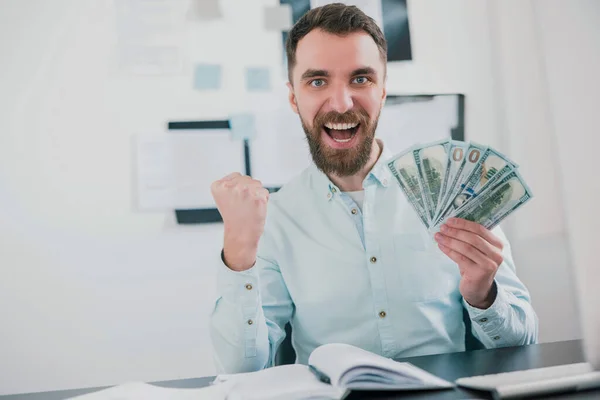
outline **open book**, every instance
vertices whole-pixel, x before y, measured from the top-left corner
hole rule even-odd
[[[213,383],[227,382],[232,385],[227,399],[235,400],[274,399],[278,398],[295,399],[340,399],[347,392],[353,390],[384,390],[389,391],[412,390],[426,390],[452,388],[454,385],[408,363],[400,363],[347,344],[326,344],[315,349],[309,358],[309,366],[297,364],[275,367],[256,372],[230,375],[219,375]]]

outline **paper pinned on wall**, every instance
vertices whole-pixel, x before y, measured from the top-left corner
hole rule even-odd
[[[245,155],[244,142],[232,140],[229,129],[215,129],[213,130],[187,130],[183,133],[174,133],[159,135],[136,135],[137,208],[141,211],[153,211],[216,208],[210,189],[212,182],[234,172],[245,173]]]
[[[222,70],[220,65],[212,64],[199,64],[195,66],[193,82],[194,89],[199,90],[215,90],[220,89],[221,85],[222,77]]]
[[[245,71],[246,86],[247,92],[266,92],[271,90],[270,73],[269,68],[265,67],[247,67]]]
[[[250,156],[252,169],[252,176],[262,182],[265,187],[280,187],[298,174],[312,162],[305,134],[302,128],[299,116],[292,111],[286,99],[283,98],[278,109],[256,113],[256,129],[258,133],[255,139],[251,143],[251,152]]]
[[[208,21],[222,18],[222,13],[220,7],[219,0],[192,0],[190,6],[186,15],[186,18],[191,21]]]
[[[275,31],[287,31],[291,29],[292,25],[292,8],[290,4],[281,4],[280,6],[270,7],[264,7],[265,28],[266,30]]]
[[[231,135],[232,139],[237,140],[253,139],[256,137],[255,116],[250,113],[243,113],[239,114],[235,114],[231,115],[229,119],[231,131]]]
[[[141,0],[114,0],[115,9],[117,36],[117,44],[115,50],[116,65],[119,71],[137,75],[166,75],[179,74],[183,72],[184,58],[184,34],[183,23],[185,12],[185,4],[180,1],[164,0],[145,1]]]
[[[453,129],[457,128],[458,122],[458,95],[440,95],[438,96],[400,96],[396,99],[392,98],[387,101],[381,112],[376,132],[377,136],[383,140],[386,146],[393,153],[397,153],[415,144],[431,142],[441,139],[450,138]]]
[[[168,45],[143,45],[123,44],[117,48],[118,70],[134,75],[169,75],[181,73],[183,64],[183,54],[178,46]]]

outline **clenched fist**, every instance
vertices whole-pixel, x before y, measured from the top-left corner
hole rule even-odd
[[[243,271],[251,268],[255,264],[259,239],[263,233],[266,216],[267,204],[269,196],[268,190],[264,189],[262,183],[247,176],[243,176],[238,173],[233,173],[211,184],[211,192],[224,222],[224,248],[225,262],[230,269],[237,271]]]

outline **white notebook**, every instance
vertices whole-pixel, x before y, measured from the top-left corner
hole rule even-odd
[[[315,349],[309,357],[309,366],[298,364],[274,367],[251,373],[218,376],[213,383],[227,382],[232,386],[227,398],[233,400],[266,400],[286,398],[291,400],[320,399],[340,399],[348,390],[376,390],[389,391],[412,390],[427,390],[453,388],[454,384],[439,378],[406,362],[398,362],[347,344],[326,344]]]

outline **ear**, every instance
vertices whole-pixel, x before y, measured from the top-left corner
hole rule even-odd
[[[288,97],[292,110],[297,114],[299,114],[297,102],[294,92],[292,84],[289,82],[287,82],[287,86],[289,90],[289,94]]]

